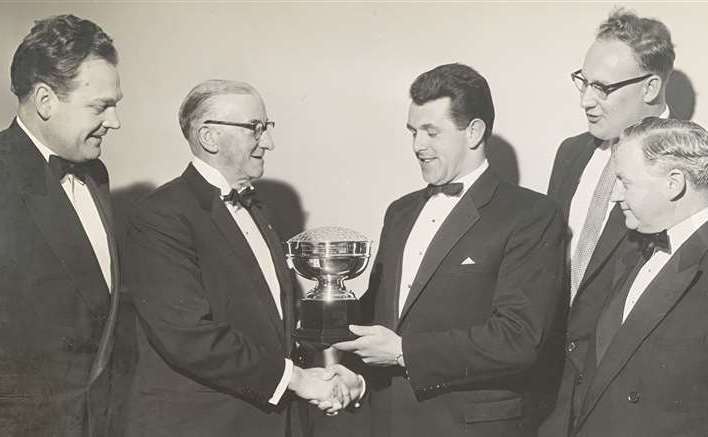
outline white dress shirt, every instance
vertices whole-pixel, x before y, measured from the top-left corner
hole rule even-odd
[[[704,224],[708,221],[708,208],[700,211],[678,224],[667,230],[671,248],[671,254],[661,250],[656,250],[648,261],[641,268],[631,286],[625,302],[622,320],[623,324],[626,319],[647,288],[682,245]]]
[[[67,174],[61,179],[60,183],[76,213],[87,236],[98,262],[104,279],[110,293],[112,285],[110,252],[107,233],[101,218],[94,199],[85,183],[71,174]],[[18,116],[17,121],[19,126],[27,135],[48,163],[50,155],[56,155],[53,151],[43,144],[31,133]]]
[[[575,252],[578,243],[579,237],[586,220],[593,195],[602,173],[611,156],[611,142],[605,141],[601,147],[596,148],[582,174],[575,192],[572,199],[568,219],[568,224],[571,231],[571,238],[568,255],[572,257]],[[602,226],[603,230],[614,206],[614,202],[609,199],[607,211]],[[660,118],[668,118],[670,112],[667,105]]]
[[[435,194],[427,200],[413,226],[406,242],[403,254],[401,280],[399,292],[399,300],[398,311],[400,315],[421,263],[426,252],[435,235],[446,218],[466,192],[489,166],[486,158],[477,169],[455,181],[463,184],[463,191],[457,196],[449,196],[442,193]]]
[[[236,224],[243,234],[253,253],[263,274],[280,317],[283,318],[280,296],[281,291],[272,255],[263,236],[249,212],[240,205],[229,202],[224,203]],[[192,163],[195,168],[205,179],[208,183],[218,188],[222,196],[229,194],[232,188],[220,172],[197,157],[193,157]],[[274,405],[278,404],[289,384],[293,370],[293,362],[286,358],[284,373],[269,402]]]

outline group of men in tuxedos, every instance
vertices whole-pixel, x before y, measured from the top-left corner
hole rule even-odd
[[[106,167],[98,160],[104,135],[120,126],[116,107],[122,96],[113,41],[93,22],[67,14],[38,21],[17,49],[11,67],[12,89],[19,101],[16,118],[0,138],[0,434],[12,436],[105,436],[123,429],[128,436],[302,436],[313,435],[428,436],[700,436],[708,434],[706,367],[708,280],[704,276],[708,242],[708,133],[695,123],[671,119],[665,95],[675,56],[669,31],[661,22],[618,9],[602,24],[580,70],[570,75],[579,91],[590,131],[561,143],[546,196],[502,181],[485,157],[496,114],[488,81],[471,66],[445,64],[419,75],[411,86],[407,126],[426,187],[396,200],[388,207],[363,306],[369,319],[349,328],[358,338],[332,346],[360,357],[356,372],[341,365],[304,369],[295,358],[293,280],[263,201],[255,196],[252,182],[263,175],[265,155],[275,147],[263,98],[249,83],[210,79],[192,88],[178,109],[179,124],[193,157],[182,174],[135,204],[124,243],[117,244],[112,224]],[[138,357],[124,417],[112,411],[110,361],[121,298],[135,306]]]

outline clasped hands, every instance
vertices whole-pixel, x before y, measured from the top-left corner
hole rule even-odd
[[[335,415],[342,409],[346,408],[352,401],[357,401],[361,395],[364,388],[362,381],[358,375],[340,364],[336,364],[323,368],[314,368],[304,369],[294,366],[290,387],[298,396],[307,400],[329,415]]]

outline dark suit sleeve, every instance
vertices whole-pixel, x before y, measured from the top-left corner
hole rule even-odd
[[[542,199],[523,212],[506,243],[504,255],[499,267],[490,316],[485,324],[464,329],[455,329],[437,332],[412,333],[403,336],[403,352],[411,384],[416,390],[439,389],[451,386],[481,382],[496,378],[519,374],[534,364],[545,341],[559,306],[561,294],[561,273],[563,266],[562,218],[550,200]],[[470,284],[470,292],[474,291],[474,284]]]
[[[283,375],[285,364],[284,357],[277,347],[270,348],[257,344],[225,323],[214,320],[211,307],[200,280],[199,261],[188,219],[176,212],[145,208],[132,221],[126,246],[126,278],[143,328],[152,346],[169,365],[186,376],[212,388],[265,404],[272,395]]]

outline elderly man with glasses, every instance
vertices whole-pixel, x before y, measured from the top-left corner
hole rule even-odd
[[[588,132],[566,139],[558,149],[547,193],[560,204],[569,226],[569,243],[567,262],[569,310],[566,336],[559,331],[557,337],[558,354],[565,353],[566,359],[560,380],[555,380],[553,366],[549,367],[549,387],[560,387],[553,411],[541,428],[540,436],[573,436],[574,421],[582,404],[582,394],[587,383],[585,361],[590,338],[594,336],[597,318],[602,306],[612,289],[611,284],[615,274],[615,261],[637,249],[628,237],[621,208],[609,198],[616,180],[614,165],[611,159],[612,146],[625,128],[651,116],[669,117],[665,96],[667,82],[672,71],[675,56],[669,30],[663,23],[654,19],[643,18],[619,8],[599,28],[596,39],[587,52],[582,68],[572,73],[571,78],[580,93],[580,103],[588,123]]]
[[[323,369],[302,369],[293,363],[294,291],[279,239],[268,222],[266,207],[255,199],[251,182],[263,175],[265,154],[274,148],[265,106],[258,92],[246,83],[211,79],[192,88],[179,109],[179,123],[194,157],[182,175],[154,191],[139,205],[129,227],[126,248],[126,278],[138,315],[138,359],[129,407],[127,436],[280,437],[301,435],[296,414],[288,409],[287,389],[300,397],[324,402],[320,407],[333,414],[363,392],[363,382],[343,366],[327,372]]]

